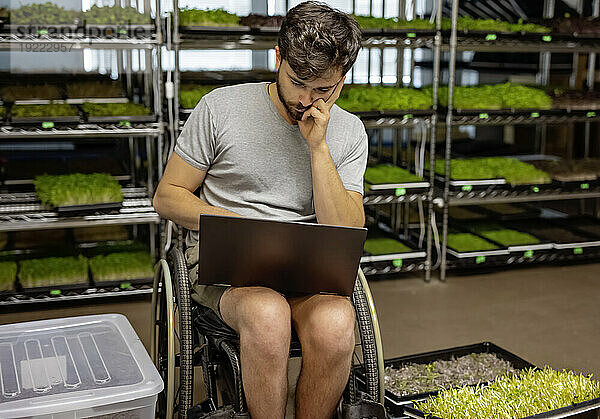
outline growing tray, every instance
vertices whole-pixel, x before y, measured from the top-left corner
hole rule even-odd
[[[541,211],[537,208],[520,204],[508,203],[504,203],[502,204],[491,204],[478,206],[476,210],[488,215],[492,216],[494,219],[498,219],[503,221],[508,220],[515,220],[533,218],[537,218]],[[492,208],[494,205],[499,206],[509,206],[513,207],[517,209],[517,211],[508,212],[506,211],[496,210]]]
[[[369,263],[384,262],[408,260],[422,258],[426,258],[426,252],[417,249],[410,252],[379,255],[372,255],[366,252],[364,254],[361,258],[360,263]]]
[[[60,206],[55,208],[59,215],[70,216],[81,214],[86,214],[98,212],[117,211],[122,208],[122,202],[113,202],[109,203],[88,204],[82,205]]]
[[[128,288],[129,285],[133,284],[135,285],[152,284],[154,278],[142,278],[122,280],[98,281],[93,280],[93,273],[92,275],[92,281],[95,286],[103,287],[107,287],[114,286],[124,289]]]
[[[553,248],[559,250],[563,250],[580,249],[586,247],[600,247],[600,239],[595,236],[589,236],[582,232],[578,231],[571,231],[552,221],[538,219],[536,220],[527,220],[511,222],[506,228],[515,228],[533,235],[541,239],[553,243]]]
[[[85,33],[90,35],[92,30],[97,31],[104,37],[112,38],[117,37],[120,35],[126,35],[149,36],[154,32],[155,28],[153,24],[133,24],[129,25],[113,24],[85,24]],[[111,33],[116,30],[116,34]]]
[[[507,250],[510,253],[519,253],[524,252],[529,257],[533,256],[533,252],[550,251],[553,247],[553,243],[547,240],[541,239],[528,232],[509,225],[500,227],[532,235],[539,240],[539,243],[535,243],[518,245],[508,245],[496,241],[470,229],[468,226],[462,225],[461,228],[464,231],[479,237],[496,245]]]
[[[450,178],[449,186],[450,192],[469,192],[472,190],[484,190],[495,189],[499,187],[506,187],[506,180],[502,178],[486,179],[477,179],[459,180]],[[445,177],[436,173],[435,176],[435,181],[441,185],[443,185],[445,181]]]
[[[367,182],[370,191],[366,194],[388,194],[400,196],[402,195],[424,193],[429,189],[430,184],[426,181],[416,181],[414,182],[388,183],[386,184],[371,184]]]
[[[588,401],[557,409],[534,415],[523,418],[521,419],[555,419],[571,417],[576,417],[580,419],[596,419],[598,416],[598,410],[600,407],[600,398],[596,398]],[[410,418],[421,419],[445,419],[434,416],[427,416],[412,405],[404,407],[404,415]]]
[[[386,238],[395,240],[403,244],[411,249],[410,251],[377,255],[373,255],[365,251],[364,251],[360,261],[361,264],[370,263],[374,263],[386,265],[391,262],[393,262],[399,266],[401,266],[402,261],[422,258],[426,258],[426,252],[420,249],[415,249],[416,246],[406,240],[401,239],[390,230],[386,232],[387,228],[380,224],[381,228],[377,229],[375,227],[371,227],[371,237],[367,236],[367,238]]]
[[[11,117],[9,121],[13,124],[33,125],[31,124],[39,125],[43,125],[47,123],[56,124],[80,124],[81,120],[80,116],[60,116],[54,117],[48,116],[50,117]],[[49,125],[47,128],[51,128]]]
[[[475,344],[456,347],[413,355],[394,358],[385,361],[383,365],[397,368],[407,364],[427,364],[439,360],[449,360],[455,357],[459,357],[474,353],[488,353],[495,354],[498,358],[508,361],[515,369],[520,370],[530,368],[535,368],[535,366],[514,354],[490,342],[482,342]],[[401,416],[404,412],[404,408],[414,400],[424,399],[438,393],[438,391],[414,394],[405,396],[398,396],[387,390],[385,392],[385,408],[394,416]],[[364,382],[364,377],[358,374],[359,382]]]
[[[556,223],[561,226],[569,229],[575,231],[581,232],[587,236],[592,237],[596,237],[600,238],[600,220],[589,216],[584,217],[557,219]]]
[[[132,122],[155,122],[158,116],[155,115],[139,115],[135,116],[87,116],[86,118],[88,123],[119,123],[123,121]]]
[[[218,26],[211,26],[191,25],[189,26],[180,26],[179,29],[181,33],[213,34],[241,34],[249,32],[251,28],[247,26],[228,26],[224,27]]]
[[[64,103],[78,105],[76,104],[91,103],[101,104],[110,103],[128,103],[129,99],[125,97],[96,97],[92,98],[69,98],[64,100]]]
[[[30,34],[33,35],[47,35],[51,37],[54,35],[59,35],[66,30],[70,33],[76,33],[77,30],[82,31],[82,26],[75,24],[45,24],[41,23],[23,24],[18,24],[12,23],[3,25],[3,32]]]
[[[474,251],[462,252],[447,246],[447,252],[456,258],[461,259],[470,258],[474,258],[481,263],[485,262],[488,258],[492,258],[505,256],[509,255],[508,247],[502,247],[500,244],[501,248],[499,249]],[[492,242],[490,240],[486,239],[485,240]]]
[[[27,295],[31,295],[33,294],[38,295],[42,294],[49,295],[61,295],[63,291],[79,290],[86,289],[90,288],[90,283],[88,278],[88,282],[73,284],[67,284],[54,286],[50,286],[27,288],[22,286],[18,280],[18,289],[20,293]]]
[[[417,110],[384,110],[362,111],[351,112],[362,119],[368,119],[386,117],[396,117],[408,119],[421,116],[428,116],[434,113],[432,109],[421,109]]]

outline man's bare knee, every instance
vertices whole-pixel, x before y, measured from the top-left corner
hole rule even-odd
[[[268,357],[287,357],[291,332],[291,317],[289,303],[278,293],[268,288],[258,287],[249,287],[232,289],[225,293],[221,301],[221,310],[224,320],[236,330],[243,342],[252,346],[252,350],[263,354]]]
[[[345,359],[353,352],[355,342],[354,337],[355,314],[354,309],[350,301],[342,297],[332,297],[323,300],[307,313],[304,319],[299,319],[303,324],[296,325],[303,349],[318,354],[323,360],[334,361]]]

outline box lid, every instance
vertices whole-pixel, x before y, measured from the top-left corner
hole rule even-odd
[[[0,418],[13,418],[72,411],[138,399],[158,394],[163,388],[163,382],[140,340],[125,317],[118,314],[106,314],[30,322],[0,326]]]

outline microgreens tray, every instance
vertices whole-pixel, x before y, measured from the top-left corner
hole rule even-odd
[[[146,115],[124,116],[91,116],[87,115],[87,122],[94,123],[118,123],[122,121],[135,122],[155,122],[157,118],[156,115]]]
[[[111,202],[109,203],[88,204],[82,205],[61,206],[55,207],[55,209],[59,215],[70,216],[81,214],[85,214],[97,212],[117,211],[122,208],[122,202]]]
[[[581,231],[563,228],[558,224],[550,220],[538,219],[534,220],[511,221],[510,226],[531,234],[541,239],[552,243],[554,249],[561,250],[572,250],[581,249],[587,247],[600,247],[600,241],[599,237],[587,235]]]
[[[10,122],[13,124],[28,124],[26,125],[35,124],[40,124],[44,125],[45,123],[58,124],[80,124],[81,120],[80,116],[49,116],[45,117],[11,117]]]
[[[557,409],[534,415],[525,417],[520,419],[557,419],[577,416],[581,419],[584,419],[583,414],[600,408],[600,398],[596,398],[594,399]],[[419,419],[444,419],[436,416],[426,415],[422,412],[414,407],[414,406],[406,406],[403,411],[404,415],[410,418]],[[585,419],[595,419],[597,416],[597,412],[592,413],[594,414],[585,417]]]
[[[449,254],[459,259],[468,258],[484,258],[492,256],[504,256],[509,254],[508,249],[492,242],[470,233],[453,232],[448,234],[447,250]],[[472,245],[471,249],[467,249],[456,244],[464,244],[468,242],[468,246]],[[478,259],[483,261],[486,259]]]
[[[600,237],[600,223],[597,219],[587,216],[589,217],[583,217],[560,219],[557,220],[557,224],[559,224],[564,227],[572,231],[579,231],[590,237],[594,236],[596,237]]]
[[[201,26],[191,25],[189,26],[180,26],[179,28],[181,33],[188,33],[209,34],[214,33],[218,34],[231,33],[239,34],[240,33],[248,32],[252,29],[247,26]]]
[[[447,361],[471,354],[493,354],[501,360],[507,361],[516,370],[520,370],[528,368],[534,368],[535,366],[514,354],[490,342],[482,342],[480,343],[429,352],[419,354],[394,358],[384,361],[385,367],[391,367],[396,369],[411,364],[430,364],[436,361]],[[385,406],[391,415],[395,417],[402,415],[405,407],[409,405],[411,401],[424,399],[439,392],[435,391],[399,396],[386,388],[385,395]],[[364,383],[364,376],[358,375],[359,383]]]

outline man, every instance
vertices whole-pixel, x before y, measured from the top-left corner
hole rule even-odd
[[[362,181],[367,159],[367,134],[359,119],[334,105],[344,85],[345,75],[355,62],[361,43],[361,33],[357,24],[348,16],[322,3],[305,2],[290,10],[282,26],[276,52],[276,83],[251,83],[217,89],[201,99],[186,123],[154,197],[154,206],[159,214],[191,230],[186,240],[188,247],[186,256],[190,265],[197,263],[198,222],[200,214],[211,214],[305,221],[316,218],[318,223],[363,227]],[[287,391],[287,362],[292,324],[297,333],[303,349],[302,368],[296,391],[296,418],[331,418],[348,378],[354,343],[354,310],[348,298],[329,295],[284,295],[264,287],[222,287],[195,285],[193,299],[212,309],[239,334],[243,383],[249,411],[254,419],[284,417]],[[197,267],[190,271],[191,280],[197,279]],[[199,187],[199,197],[193,195]]]

